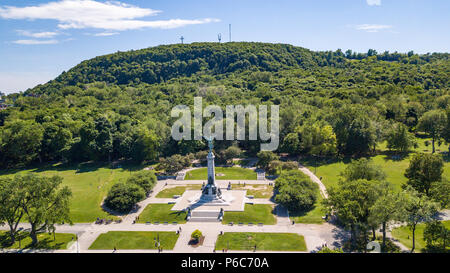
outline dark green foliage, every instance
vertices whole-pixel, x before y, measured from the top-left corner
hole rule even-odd
[[[346,181],[352,181],[360,179],[371,180],[377,180],[381,181],[385,179],[386,175],[380,166],[377,165],[372,162],[371,159],[362,158],[358,160],[354,160],[349,164],[348,164],[342,175]]]
[[[127,179],[127,183],[133,184],[138,186],[142,188],[145,192],[147,195],[152,190],[155,185],[157,181],[157,179],[153,171],[144,171],[146,170],[138,172],[135,173]]]
[[[130,211],[137,203],[145,198],[145,191],[140,186],[130,183],[118,183],[113,186],[108,193],[104,203],[108,208],[118,212],[125,213]]]
[[[335,156],[336,151],[341,155],[366,155],[372,153],[377,143],[384,140],[386,120],[405,124],[410,132],[424,129],[437,141],[442,138],[448,139],[448,131],[439,124],[440,132],[433,133],[425,125],[424,112],[448,108],[449,85],[448,70],[449,54],[425,54],[377,53],[373,50],[363,53],[335,51],[315,52],[303,48],[280,44],[252,43],[196,43],[187,45],[168,45],[101,56],[85,61],[46,84],[40,85],[21,94],[8,95],[6,101],[15,105],[0,112],[0,167],[13,167],[27,165],[41,161],[60,160],[72,162],[91,160],[102,161],[129,159],[138,162],[154,162],[160,157],[167,157],[178,153],[185,155],[206,149],[203,141],[173,141],[170,132],[174,119],[169,116],[172,107],[179,104],[192,105],[194,96],[202,96],[204,105],[216,104],[223,107],[227,105],[274,104],[280,106],[280,151],[298,155],[306,153],[321,156]],[[217,141],[215,145],[217,152],[235,145],[253,157],[261,150],[259,141]],[[318,125],[311,132],[311,125]]]
[[[447,229],[442,222],[436,221],[432,221],[427,223],[426,222],[426,226],[424,230],[423,236],[426,243],[426,248],[427,252],[437,252],[444,253],[450,251],[447,249],[450,244],[450,229]]]
[[[270,151],[262,151],[257,154],[258,160],[257,165],[259,168],[266,169],[269,167],[270,162],[275,161],[273,160],[278,160],[279,158],[276,154]]]
[[[301,172],[297,170],[293,170],[284,172],[277,178],[274,189],[277,193],[275,197],[275,201],[281,204],[291,211],[302,211],[306,210],[311,209],[317,200],[319,192],[319,189],[317,184],[311,181],[309,177],[305,175]]]
[[[405,177],[409,178],[406,184],[411,186],[420,193],[424,193],[429,196],[429,192],[431,188],[433,183],[439,183],[442,179],[443,168],[444,164],[443,161],[442,156],[433,154],[428,154],[420,153],[413,156],[408,167],[405,172]]]

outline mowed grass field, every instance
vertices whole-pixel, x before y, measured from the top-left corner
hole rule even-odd
[[[223,219],[223,223],[226,224],[232,222],[235,224],[241,223],[245,224],[252,223],[255,225],[259,223],[263,223],[265,225],[274,225],[277,221],[275,215],[273,214],[274,206],[267,204],[255,204],[253,205],[249,204],[245,204],[244,211],[240,212],[231,211],[225,212]]]
[[[138,223],[142,223],[151,222],[151,223],[158,222],[161,224],[165,222],[171,223],[176,222],[179,224],[186,223],[186,219],[187,213],[182,211],[172,211],[171,209],[175,204],[149,204],[142,212],[139,217]]]
[[[175,195],[181,195],[187,190],[200,190],[202,186],[203,185],[197,184],[191,184],[193,185],[182,186],[170,187],[166,188],[159,192],[156,196],[156,198],[171,198]]]
[[[216,167],[215,170],[217,180],[256,180],[257,176],[256,172],[250,169],[243,168],[237,167]],[[195,169],[190,171],[186,173],[185,180],[207,180],[207,168],[201,168]],[[216,174],[223,174],[223,176],[219,176]]]
[[[246,233],[234,232],[227,232],[222,235],[219,235],[215,247],[219,252],[221,249],[238,250],[254,250],[256,244],[256,251],[307,251],[306,243],[303,236],[295,233],[258,233],[250,232]]]
[[[55,233],[55,235],[47,233],[38,233],[38,244],[32,248],[34,249],[45,249],[58,250],[67,249],[72,241],[73,243],[77,238],[75,234],[65,233]],[[16,241],[13,245],[9,245],[10,239],[9,233],[6,231],[0,231],[0,249],[4,248],[11,249],[28,249],[33,247],[30,245],[32,241],[30,237],[28,232],[20,232],[16,237]],[[20,248],[19,247],[19,238],[20,240]]]
[[[408,226],[403,226],[393,229],[392,232],[391,232],[394,238],[398,239],[402,244],[410,249],[412,248],[412,232]],[[425,251],[426,243],[423,238],[423,233],[426,225],[424,224],[420,224],[416,226],[415,239],[416,252],[422,252],[424,249]],[[447,229],[450,229],[450,220],[446,220],[448,221],[443,221],[444,224]],[[450,250],[450,245],[446,248]]]
[[[160,246],[164,249],[169,250],[173,249],[179,236],[176,232],[157,232],[135,231],[109,231],[109,232],[101,234],[99,236],[89,248],[93,250],[97,249],[112,249],[116,248],[117,250],[122,249],[158,249],[158,246],[155,244],[159,237]]]
[[[389,155],[378,155],[371,158],[375,164],[380,165],[386,173],[388,182],[392,183],[395,189],[400,190],[402,185],[408,180],[404,175],[406,169],[408,168],[410,160],[414,153],[410,153],[409,155],[396,159]],[[315,167],[314,161],[309,160],[309,161],[300,162],[314,172],[316,169],[316,177],[322,177],[322,181],[326,187],[337,186],[341,173],[346,169],[346,165],[350,163],[350,160],[343,160],[335,162],[317,162],[317,170]],[[444,169],[443,176],[450,180],[450,162],[448,156],[444,158]]]
[[[59,175],[63,178],[62,185],[66,185],[71,189],[72,193],[70,208],[70,212],[71,218],[74,223],[78,223],[91,222],[95,221],[97,217],[102,218],[116,218],[106,212],[101,208],[101,204],[109,189],[115,184],[120,181],[124,181],[134,172],[141,169],[140,167],[131,166],[126,168],[120,168],[112,169],[105,165],[91,164],[81,164],[72,166],[53,165],[43,167],[24,170],[12,170],[0,172],[0,177],[7,176],[13,176],[17,174],[22,175],[28,173],[33,173],[38,175],[47,176]]]

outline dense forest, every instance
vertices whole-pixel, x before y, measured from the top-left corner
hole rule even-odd
[[[450,53],[437,53],[421,55],[413,53],[379,53],[374,50],[363,53],[336,51],[316,52],[303,48],[282,44],[250,43],[198,43],[159,46],[135,51],[121,52],[98,57],[83,62],[49,82],[21,93],[8,95],[5,102],[14,106],[0,111],[0,166],[4,168],[21,167],[40,162],[78,162],[90,160],[105,161],[124,159],[140,162],[150,162],[173,155],[194,153],[205,149],[205,143],[198,141],[175,141],[169,136],[174,119],[169,116],[172,107],[179,104],[192,105],[194,96],[203,96],[203,105],[255,104],[280,105],[280,144],[278,152],[288,152],[295,155],[304,154],[327,156],[355,156],[373,153],[380,142],[387,141],[390,149],[403,153],[413,146],[415,136],[425,134],[435,142],[450,141]],[[237,144],[250,155],[259,152],[260,143],[256,141],[241,141],[237,143],[221,141],[216,144],[219,150]]]

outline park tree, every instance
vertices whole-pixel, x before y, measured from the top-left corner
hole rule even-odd
[[[300,143],[299,138],[297,133],[289,133],[284,137],[281,149],[283,150],[281,151],[294,155],[298,154],[300,149]]]
[[[428,196],[433,183],[437,183],[442,181],[442,176],[444,163],[443,162],[442,156],[433,154],[419,153],[413,156],[410,162],[409,166],[406,170],[404,176],[409,179],[405,184],[411,186],[420,193],[424,193]]]
[[[147,171],[143,170],[145,171],[140,171],[132,174],[127,180],[127,183],[133,184],[138,186],[142,188],[145,192],[148,195],[155,185],[157,181],[157,179],[153,171]]]
[[[410,133],[405,125],[401,123],[396,123],[388,130],[386,138],[387,142],[387,148],[390,149],[403,153],[403,152],[407,152],[416,144],[415,141],[414,135]]]
[[[338,187],[332,187],[328,189],[328,193],[329,197],[323,201],[323,202],[329,214],[335,214],[338,218],[346,227],[350,228],[351,242],[353,250],[359,248],[358,245],[364,245],[364,250],[367,243],[367,232],[370,227],[369,221],[370,211],[378,198],[377,187],[378,182],[359,179],[361,180],[341,181],[338,182]],[[362,241],[358,240],[362,237]]]
[[[168,174],[174,174],[190,166],[193,159],[194,159],[193,155],[189,155],[183,156],[176,154],[166,158],[161,158],[157,167],[158,170],[163,170]]]
[[[145,192],[143,188],[135,184],[131,183],[118,183],[113,186],[109,191],[106,198],[105,197],[104,203],[108,208],[121,213],[126,213],[130,211],[137,203],[145,198]]]
[[[96,133],[95,138],[95,149],[98,160],[106,160],[111,161],[111,154],[113,150],[113,135],[114,129],[113,125],[109,119],[105,116],[101,115],[94,120],[94,124]]]
[[[406,195],[405,202],[404,201],[405,209],[404,220],[405,220],[412,233],[412,247],[411,252],[414,252],[415,248],[415,236],[417,225],[422,222],[429,222],[434,214],[436,213],[439,206],[435,203],[430,200],[427,196],[418,192],[412,187],[407,187],[405,191]]]
[[[445,112],[441,110],[432,110],[427,112],[419,119],[418,128],[422,130],[430,135],[432,139],[432,152],[435,153],[435,142],[439,140],[444,134],[444,130],[447,124],[447,116]]]
[[[26,165],[32,162],[38,158],[40,152],[42,137],[43,139],[43,130],[41,125],[32,121],[14,120],[16,121],[7,122],[4,126],[0,128],[0,161],[4,167],[17,167]]]
[[[269,165],[270,162],[274,160],[278,160],[279,158],[276,154],[270,151],[260,151],[257,155],[258,159],[257,166],[262,169],[267,169]]]
[[[443,137],[448,145],[448,153],[450,156],[450,109],[447,109],[446,114],[447,118],[447,122],[445,128],[444,127]]]
[[[340,175],[347,181],[352,181],[360,179],[371,180],[376,180],[381,181],[386,178],[386,174],[381,167],[381,166],[374,164],[372,160],[366,158],[362,158],[357,160],[353,160],[345,169]]]
[[[72,133],[67,129],[54,123],[43,123],[44,130],[43,134],[41,152],[43,159],[50,160],[61,159],[67,154],[70,149],[72,142]]]
[[[443,253],[448,252],[447,247],[450,243],[450,229],[447,229],[445,225],[441,221],[434,220],[427,223],[423,233],[423,237],[426,243],[426,250],[429,252],[439,252]]]
[[[404,213],[404,198],[402,194],[394,192],[394,191],[390,183],[384,182],[378,185],[377,193],[378,195],[375,202],[371,208],[370,207],[369,223],[373,226],[377,227],[381,224],[382,234],[382,250],[386,250],[386,236],[387,226],[390,222],[395,221],[401,220]]]
[[[346,155],[363,154],[369,152],[376,142],[375,128],[367,112],[355,107],[348,106],[346,105],[330,115],[330,123],[332,124],[333,130],[336,135],[338,152]]]
[[[23,218],[24,212],[22,208],[22,204],[24,196],[24,192],[22,186],[22,181],[21,177],[17,176],[14,178],[0,178],[0,225],[6,224],[9,228],[10,244],[13,245],[15,241],[17,230],[19,224]]]
[[[32,244],[35,245],[38,243],[37,233],[44,231],[48,231],[54,228],[54,224],[71,223],[69,215],[69,206],[70,198],[72,194],[70,189],[66,186],[60,187],[62,182],[62,178],[58,176],[47,177],[29,174],[15,179],[22,180],[20,185],[23,185],[24,195],[22,204],[22,208],[24,212],[25,218],[31,226],[30,231],[30,236],[32,240]]]
[[[311,181],[311,179],[300,171],[298,170],[290,170],[282,173],[276,180],[274,189],[277,193],[275,197],[275,201],[281,204],[288,209],[292,211],[303,211],[311,209],[314,205],[317,200],[319,193],[319,189],[317,184]]]
[[[326,125],[322,123],[313,123],[315,124],[304,125],[300,130],[301,141],[300,146],[302,150],[307,152],[311,155],[320,156],[334,156],[337,152],[337,147],[336,136],[333,131],[333,129],[330,125]]]
[[[444,178],[443,177],[442,181],[437,181],[432,183],[431,185],[430,192],[430,196],[434,201],[439,203],[441,206],[441,208],[446,208],[450,207],[450,182],[448,179]]]
[[[267,170],[269,174],[275,175],[279,175],[284,171],[295,170],[299,167],[297,162],[291,161],[284,162],[279,160],[275,160],[270,162]]]
[[[151,161],[156,160],[158,156],[159,144],[159,140],[156,134],[148,129],[144,127],[139,127],[134,133],[131,148],[131,153],[130,155],[133,160],[140,163],[144,161]]]
[[[226,149],[222,151],[220,153],[222,160],[228,164],[231,164],[233,158],[239,158],[242,153],[241,149],[239,147],[235,146],[231,146]]]

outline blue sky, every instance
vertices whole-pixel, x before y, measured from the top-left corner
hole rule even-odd
[[[217,34],[221,32],[223,41],[228,41],[228,24],[232,24],[232,41],[256,41],[293,44],[315,50],[351,49],[362,53],[372,47],[380,52],[387,50],[405,52],[412,50],[419,53],[450,51],[450,1],[446,0],[243,0],[220,1],[216,0],[132,0],[114,1],[92,0],[40,0],[33,1],[11,0],[0,0],[0,91],[8,93],[22,91],[40,83],[44,83],[86,59],[114,52],[180,42],[179,37],[184,35],[186,43],[202,41],[217,42]]]

